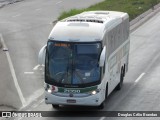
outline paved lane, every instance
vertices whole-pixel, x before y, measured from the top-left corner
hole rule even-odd
[[[8,48],[9,48],[9,52],[11,57],[19,85],[22,91],[24,97],[27,102],[28,103],[43,93],[43,69],[39,68],[35,69],[38,63],[37,64],[37,59],[38,53],[40,49],[46,42],[51,29],[52,29],[52,25],[51,22],[55,19],[56,19],[60,12],[68,10],[72,8],[83,8],[101,1],[103,0],[75,0],[66,0],[68,1],[62,0],[25,0],[25,1],[4,7],[4,8],[0,9],[0,33],[2,33],[3,37]]]
[[[158,13],[152,18],[133,32],[131,34],[131,45],[130,54],[129,71],[126,75],[124,82],[124,85],[121,91],[114,91],[109,97],[106,101],[106,106],[104,110],[102,111],[160,111],[160,74],[160,46],[159,48],[160,42],[160,23],[159,25],[160,17],[160,13]],[[57,118],[41,118],[47,120],[53,119],[58,120],[68,119],[72,120],[73,119],[82,120],[86,119],[101,120],[159,120],[159,118],[135,118],[137,117],[131,118],[104,118],[100,117],[86,118],[81,117],[73,118],[66,117],[64,118],[59,118],[55,117]],[[41,100],[42,101],[37,104],[31,106],[29,110],[33,110],[37,111],[39,110],[50,111],[54,111],[54,109],[50,106],[52,105],[47,105]],[[71,107],[67,108],[63,108],[63,110],[70,109],[77,110],[75,109],[82,110],[89,110],[89,109],[93,110],[95,108],[81,107]]]
[[[160,38],[160,23],[159,25],[160,17],[160,12],[158,14],[141,26],[135,31],[131,35],[131,45],[130,56],[129,71],[126,76],[124,81],[124,85],[121,91],[118,92],[114,91],[109,97],[106,101],[106,106],[104,111],[118,111],[116,110],[125,111],[134,111],[143,110],[160,111],[160,74],[160,51]],[[39,68],[36,72],[32,69],[37,65],[37,54],[40,48],[46,43],[48,34],[51,29],[52,28],[50,24],[51,20],[55,18],[58,11],[52,16],[49,15],[54,14],[52,6],[43,4],[41,8],[47,7],[48,10],[52,9],[52,13],[51,11],[43,10],[46,12],[40,12],[39,8],[35,7],[37,12],[39,11],[35,18],[33,10],[34,6],[30,6],[31,4],[36,6],[37,4],[30,0],[26,2],[26,8],[22,3],[18,3],[19,5],[10,6],[9,9],[11,9],[9,15],[9,16],[3,15],[5,10],[9,11],[8,9],[2,9],[3,14],[0,13],[0,18],[2,18],[0,25],[2,26],[0,29],[4,35],[4,38],[8,47],[10,48],[10,52],[11,56],[16,72],[17,77],[22,88],[25,98],[29,98],[31,92],[36,90],[42,88],[43,80],[42,72]],[[84,119],[103,120],[122,120],[142,120],[140,119],[149,120],[157,120],[160,118],[102,118],[98,117],[90,118],[83,118],[79,117],[75,118],[68,118],[65,117],[61,118],[41,118],[44,119],[52,119],[59,120],[66,119],[70,120],[75,119],[80,120]],[[50,111],[54,110],[50,105],[46,105],[43,100],[43,97],[24,110],[29,110],[40,111],[38,110]],[[78,109],[80,110],[93,109],[95,108],[81,107],[71,107],[63,109]],[[24,8],[33,12],[26,12],[25,10],[19,11],[17,7],[13,6],[17,6],[20,8]],[[17,12],[25,13],[23,17]],[[47,16],[47,14],[50,17],[44,18],[41,16]],[[14,14],[14,18],[10,18],[10,16]],[[30,74],[24,74],[24,72],[30,72]],[[54,1],[55,5],[59,1]],[[35,74],[31,74],[32,71]],[[44,0],[40,0],[41,2]],[[30,81],[31,83],[27,82]],[[53,1],[50,1],[52,3]]]

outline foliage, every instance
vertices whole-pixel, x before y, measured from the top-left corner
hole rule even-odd
[[[87,8],[83,9],[73,9],[67,12],[63,12],[58,18],[58,20],[60,20],[67,17],[72,16],[76,14],[80,13],[84,11],[98,10],[102,10],[117,11],[127,12],[129,15],[130,16],[130,20],[134,19],[134,18],[151,8],[155,5],[159,3],[160,1],[160,0],[106,0],[104,1],[99,3],[91,6]]]

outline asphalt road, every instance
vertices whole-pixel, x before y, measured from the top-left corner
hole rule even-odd
[[[29,0],[24,3],[18,3],[14,5],[4,8],[0,10],[0,30],[4,37],[6,44],[9,48],[12,61],[15,68],[16,73],[18,81],[21,87],[25,97],[27,100],[31,95],[32,91],[39,90],[43,84],[43,78],[42,71],[39,69],[35,71],[33,69],[37,64],[37,55],[40,48],[46,43],[48,35],[52,27],[50,23],[53,19],[57,17],[59,11],[56,9],[57,5],[55,5],[55,9],[51,4],[55,4],[59,1],[47,1],[50,3],[36,4],[36,0],[33,1]],[[102,111],[160,111],[160,61],[160,46],[160,23],[159,25],[160,17],[160,13],[157,14],[133,32],[131,34],[131,45],[130,52],[129,71],[126,75],[124,81],[124,85],[121,91],[114,91],[105,102],[107,107]],[[43,118],[41,119],[70,120],[75,119],[80,120],[84,119],[101,120],[138,120],[152,120],[156,120],[160,119],[160,118],[116,118],[94,117],[90,118],[78,117],[74,118],[64,117],[54,118]],[[30,106],[22,110],[45,111],[55,111],[51,105],[45,105],[43,96]],[[68,109],[73,110],[92,110],[96,108],[84,107],[64,107],[61,109],[66,110]],[[64,2],[64,5],[69,6],[62,9],[67,9],[71,7],[76,7],[73,2],[74,1],[69,1],[73,4],[68,4]],[[43,0],[37,0],[38,2],[43,2]],[[24,73],[28,71],[28,74]],[[30,72],[34,72],[33,74]],[[8,13],[8,15],[5,14]]]
[[[124,80],[124,85],[121,91],[113,91],[113,92],[106,101],[105,100],[106,105],[105,109],[102,111],[160,111],[160,61],[160,46],[159,48],[160,42],[160,23],[159,25],[160,17],[160,13],[157,13],[156,15],[133,32],[131,33],[130,56],[129,67],[129,71],[126,75],[125,79]],[[58,120],[70,120],[74,119],[79,120],[87,119],[98,120],[159,120],[160,118],[155,118],[149,117],[145,118],[141,117],[124,118],[118,117],[117,118],[113,117],[80,117],[72,118],[68,117],[64,116],[66,117],[45,118],[41,118],[47,120],[53,119]],[[24,110],[39,111],[41,110],[46,111],[55,111],[55,109],[53,109],[51,105],[46,105],[43,100],[44,99],[40,99],[39,101]],[[81,110],[93,110],[96,108],[86,107],[63,107],[59,109],[62,110],[74,110],[72,111]],[[63,117],[63,112],[62,115]]]
[[[46,44],[47,39],[50,32],[52,28],[52,21],[56,19],[61,12],[68,10],[72,8],[83,8],[101,1],[103,0],[67,0],[68,1],[62,0],[24,0],[26,1],[16,3],[16,4],[9,5],[1,9],[0,10],[0,32],[3,36],[4,41],[9,50],[10,57],[12,62],[16,77],[17,80],[21,91],[26,105],[33,101],[35,98],[40,96],[43,92],[43,69],[37,66],[38,62],[37,57],[38,59],[38,53],[41,47]],[[11,79],[12,77],[8,67],[4,68],[0,70],[1,81],[3,79]],[[3,61],[7,61],[7,59],[3,58],[0,64],[4,64]],[[0,99],[2,99],[7,96],[2,95]],[[6,101],[11,100],[14,98],[7,98]],[[5,77],[4,73],[8,73]],[[13,84],[12,82],[7,84]],[[16,107],[18,106],[13,106]]]

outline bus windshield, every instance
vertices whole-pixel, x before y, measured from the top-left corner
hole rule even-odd
[[[98,64],[99,59],[101,51],[101,43],[93,42],[95,43],[75,43],[61,42],[49,41],[47,45],[47,49],[46,64],[46,73],[45,71],[46,77],[46,82],[49,81],[53,84],[55,83],[62,86],[68,85],[72,86],[76,85],[79,86],[88,84],[92,84],[96,83],[100,81],[100,68]]]

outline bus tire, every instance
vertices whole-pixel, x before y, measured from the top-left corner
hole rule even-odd
[[[124,63],[123,75],[124,78],[125,76],[125,65]]]
[[[103,108],[104,110],[105,104],[104,100],[98,107],[98,109],[102,110]]]
[[[116,88],[117,90],[121,90],[123,83],[124,75],[123,71],[124,72],[123,68],[122,68],[120,76],[120,81]]]
[[[106,86],[105,99],[107,99],[108,95],[108,82]]]
[[[52,107],[56,109],[60,108],[59,107],[59,105],[52,104]]]

